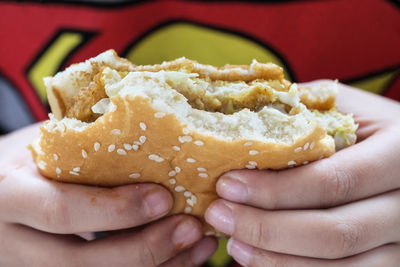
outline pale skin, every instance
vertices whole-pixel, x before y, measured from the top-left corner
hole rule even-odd
[[[348,113],[353,113],[359,125],[357,144],[340,151],[328,158],[303,166],[281,171],[270,171],[240,170],[227,173],[220,178],[217,184],[217,191],[221,199],[217,200],[211,204],[206,213],[206,220],[218,230],[231,236],[227,249],[234,259],[245,266],[305,266],[309,267],[330,266],[399,266],[400,256],[400,103],[354,89],[340,84],[340,93],[337,101],[339,110]],[[315,83],[330,81],[315,81]]]
[[[164,187],[154,184],[141,184],[124,186],[113,188],[103,188],[54,182],[43,177],[39,174],[26,147],[39,133],[39,125],[37,124],[0,138],[0,233],[0,266],[156,266],[199,266],[209,258],[217,248],[217,241],[213,238],[203,236],[200,222],[193,217],[185,215],[166,216],[173,204],[172,196]],[[99,231],[110,231],[131,228],[138,228],[115,233],[108,237],[95,240],[88,234],[78,234]]]

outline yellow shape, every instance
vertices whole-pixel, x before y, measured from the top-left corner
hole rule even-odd
[[[219,239],[218,245],[218,249],[217,250],[214,254],[209,260],[208,263],[211,265],[209,266],[218,267],[223,267],[227,266],[228,263],[232,261],[232,259],[227,253],[226,247],[228,240],[228,239],[223,238],[225,239]]]
[[[54,75],[57,71],[63,61],[70,52],[83,41],[83,37],[81,33],[65,32],[60,35],[51,45],[36,62],[31,68],[28,73],[28,77],[30,81],[34,87],[42,101],[45,102],[47,101],[47,96],[45,86],[43,82],[43,77],[50,76]]]
[[[400,69],[397,69],[397,70],[386,72],[382,74],[371,76],[367,78],[349,83],[349,85],[374,93],[378,94],[382,94],[385,90],[390,82],[395,76],[399,74]]]
[[[183,56],[190,59],[193,59],[205,64],[211,64],[217,66],[222,66],[226,64],[250,64],[253,58],[260,62],[272,62],[283,67],[285,67],[282,61],[271,51],[253,41],[235,34],[225,32],[205,27],[182,22],[163,27],[143,39],[129,51],[125,55],[129,60],[136,64],[157,64],[163,61],[172,60]],[[286,78],[291,78],[285,72]]]

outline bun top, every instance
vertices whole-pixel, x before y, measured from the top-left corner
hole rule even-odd
[[[215,185],[219,176],[225,172],[234,169],[280,169],[302,165],[331,155],[337,149],[353,144],[356,138],[355,131],[357,127],[351,115],[346,115],[335,111],[334,102],[337,91],[336,83],[317,88],[300,88],[284,79],[282,69],[272,63],[264,64],[254,61],[250,66],[235,66],[227,65],[221,68],[200,64],[192,60],[182,59],[151,66],[136,66],[117,56],[115,52],[110,50],[96,57],[70,67],[45,81],[53,114],[41,129],[41,135],[31,146],[34,159],[43,175],[60,181],[103,186],[114,186],[138,182],[152,182],[159,183],[170,189],[174,196],[175,202],[172,213],[186,212],[201,217],[210,202],[216,198]]]

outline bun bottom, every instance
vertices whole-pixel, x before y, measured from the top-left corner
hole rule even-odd
[[[160,184],[169,189],[174,198],[174,205],[171,214],[184,213],[197,216],[204,222],[204,213],[211,202],[217,198],[216,189],[217,179],[225,172],[236,169],[281,169],[299,165],[329,156],[334,153],[333,139],[326,135],[326,131],[317,125],[309,135],[299,138],[291,145],[270,142],[270,143],[244,139],[226,140],[188,129],[174,114],[166,114],[154,108],[149,98],[138,96],[115,96],[112,100],[116,107],[114,111],[105,114],[94,122],[87,124],[80,124],[76,121],[69,124],[64,120],[58,121],[54,119],[47,122],[41,129],[41,137],[30,147],[40,171],[44,176],[63,182],[110,187],[143,182],[152,182]],[[205,233],[216,234],[210,225],[205,225]]]

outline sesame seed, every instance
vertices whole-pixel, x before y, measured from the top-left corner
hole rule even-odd
[[[146,136],[141,136],[140,135],[139,140],[141,143],[142,144],[144,144],[146,141]]]
[[[58,124],[60,132],[65,132],[65,129],[66,127],[64,123],[60,123],[62,124]]]
[[[134,179],[136,179],[140,177],[141,176],[140,173],[133,173],[131,174],[127,177]]]
[[[175,168],[176,173],[180,173],[181,172],[181,168],[177,166]]]
[[[183,134],[188,135],[190,131],[188,128],[185,128],[182,130]]]
[[[178,151],[180,151],[180,147],[176,146],[173,146],[173,150]]]
[[[294,149],[294,152],[297,153],[301,151],[302,149],[302,147],[298,147]]]
[[[196,169],[200,172],[205,172],[208,170],[205,168],[200,167]]]
[[[147,126],[146,125],[144,122],[140,122],[139,124],[141,129],[144,131],[146,131]]]
[[[70,174],[74,175],[79,176],[79,173],[73,171],[69,171]]]
[[[176,184],[176,179],[169,179],[169,183],[172,185]]]
[[[97,152],[100,148],[100,143],[99,142],[95,142],[94,145],[94,150]]]
[[[132,149],[132,145],[128,144],[124,144],[124,148],[129,151],[130,150]]]
[[[137,145],[132,145],[132,149],[136,151],[138,150],[139,146]]]
[[[122,132],[118,129],[113,129],[112,131],[111,129],[111,134],[116,135],[120,135],[121,133]]]
[[[112,144],[108,146],[108,152],[113,152],[115,150],[115,146],[116,145]]]
[[[87,152],[86,151],[82,149],[81,154],[82,152],[82,157],[85,158],[87,158]]]
[[[185,197],[191,197],[192,195],[193,194],[189,191],[185,191],[184,194]]]
[[[192,158],[187,158],[186,161],[190,163],[192,163],[196,162],[196,160]]]
[[[191,206],[193,207],[194,205],[193,201],[190,199],[186,199],[186,203]]]
[[[192,212],[192,208],[190,207],[185,207],[184,212],[186,214],[191,213]]]
[[[296,165],[296,162],[292,160],[293,161],[289,161],[288,164],[289,166],[294,165]]]
[[[57,161],[58,159],[58,155],[57,154],[53,154],[54,160]]]
[[[56,170],[56,172],[57,174],[61,174],[61,169],[57,167]]]
[[[194,141],[194,144],[198,146],[203,146],[204,144],[204,142],[199,140],[195,140],[197,141]]]
[[[74,168],[73,169],[74,172],[79,172],[80,171],[80,167],[76,167]]]
[[[161,118],[165,116],[166,114],[163,112],[158,112],[154,114],[154,117],[157,118]]]
[[[193,196],[192,194],[191,199],[195,205],[197,202],[197,198],[194,194]]]
[[[127,155],[127,152],[123,149],[119,148],[121,149],[117,149],[117,153],[120,155]]]
[[[142,143],[138,141],[134,141],[133,144],[138,146],[142,145]]]
[[[46,169],[46,167],[47,163],[43,161],[39,161],[38,165],[40,169],[44,169],[42,170]]]
[[[244,143],[244,146],[250,146],[254,143],[252,142],[248,142]]]
[[[172,177],[176,175],[176,172],[175,171],[171,171],[168,173],[169,177]]]
[[[253,165],[246,165],[244,166],[248,169],[254,169],[257,167]]]
[[[259,152],[256,150],[250,150],[249,153],[249,155],[257,155]]]
[[[164,161],[164,158],[161,157],[155,154],[152,154],[148,156],[149,159],[157,162],[161,162]]]
[[[309,161],[305,161],[304,160],[303,165],[305,165],[309,163]]]
[[[314,140],[310,145],[310,150],[312,150],[314,148],[315,144]]]
[[[199,173],[198,175],[202,178],[207,178],[208,176],[208,174],[206,173]]]
[[[253,166],[257,166],[257,162],[253,161],[249,161],[248,164]]]
[[[185,191],[185,187],[181,186],[176,186],[175,189],[176,192],[181,192]]]
[[[191,136],[187,136],[187,135],[185,136],[179,136],[178,139],[180,143],[190,142],[192,141],[192,137]]]
[[[304,146],[304,150],[307,150],[309,146],[309,145],[308,141]]]

